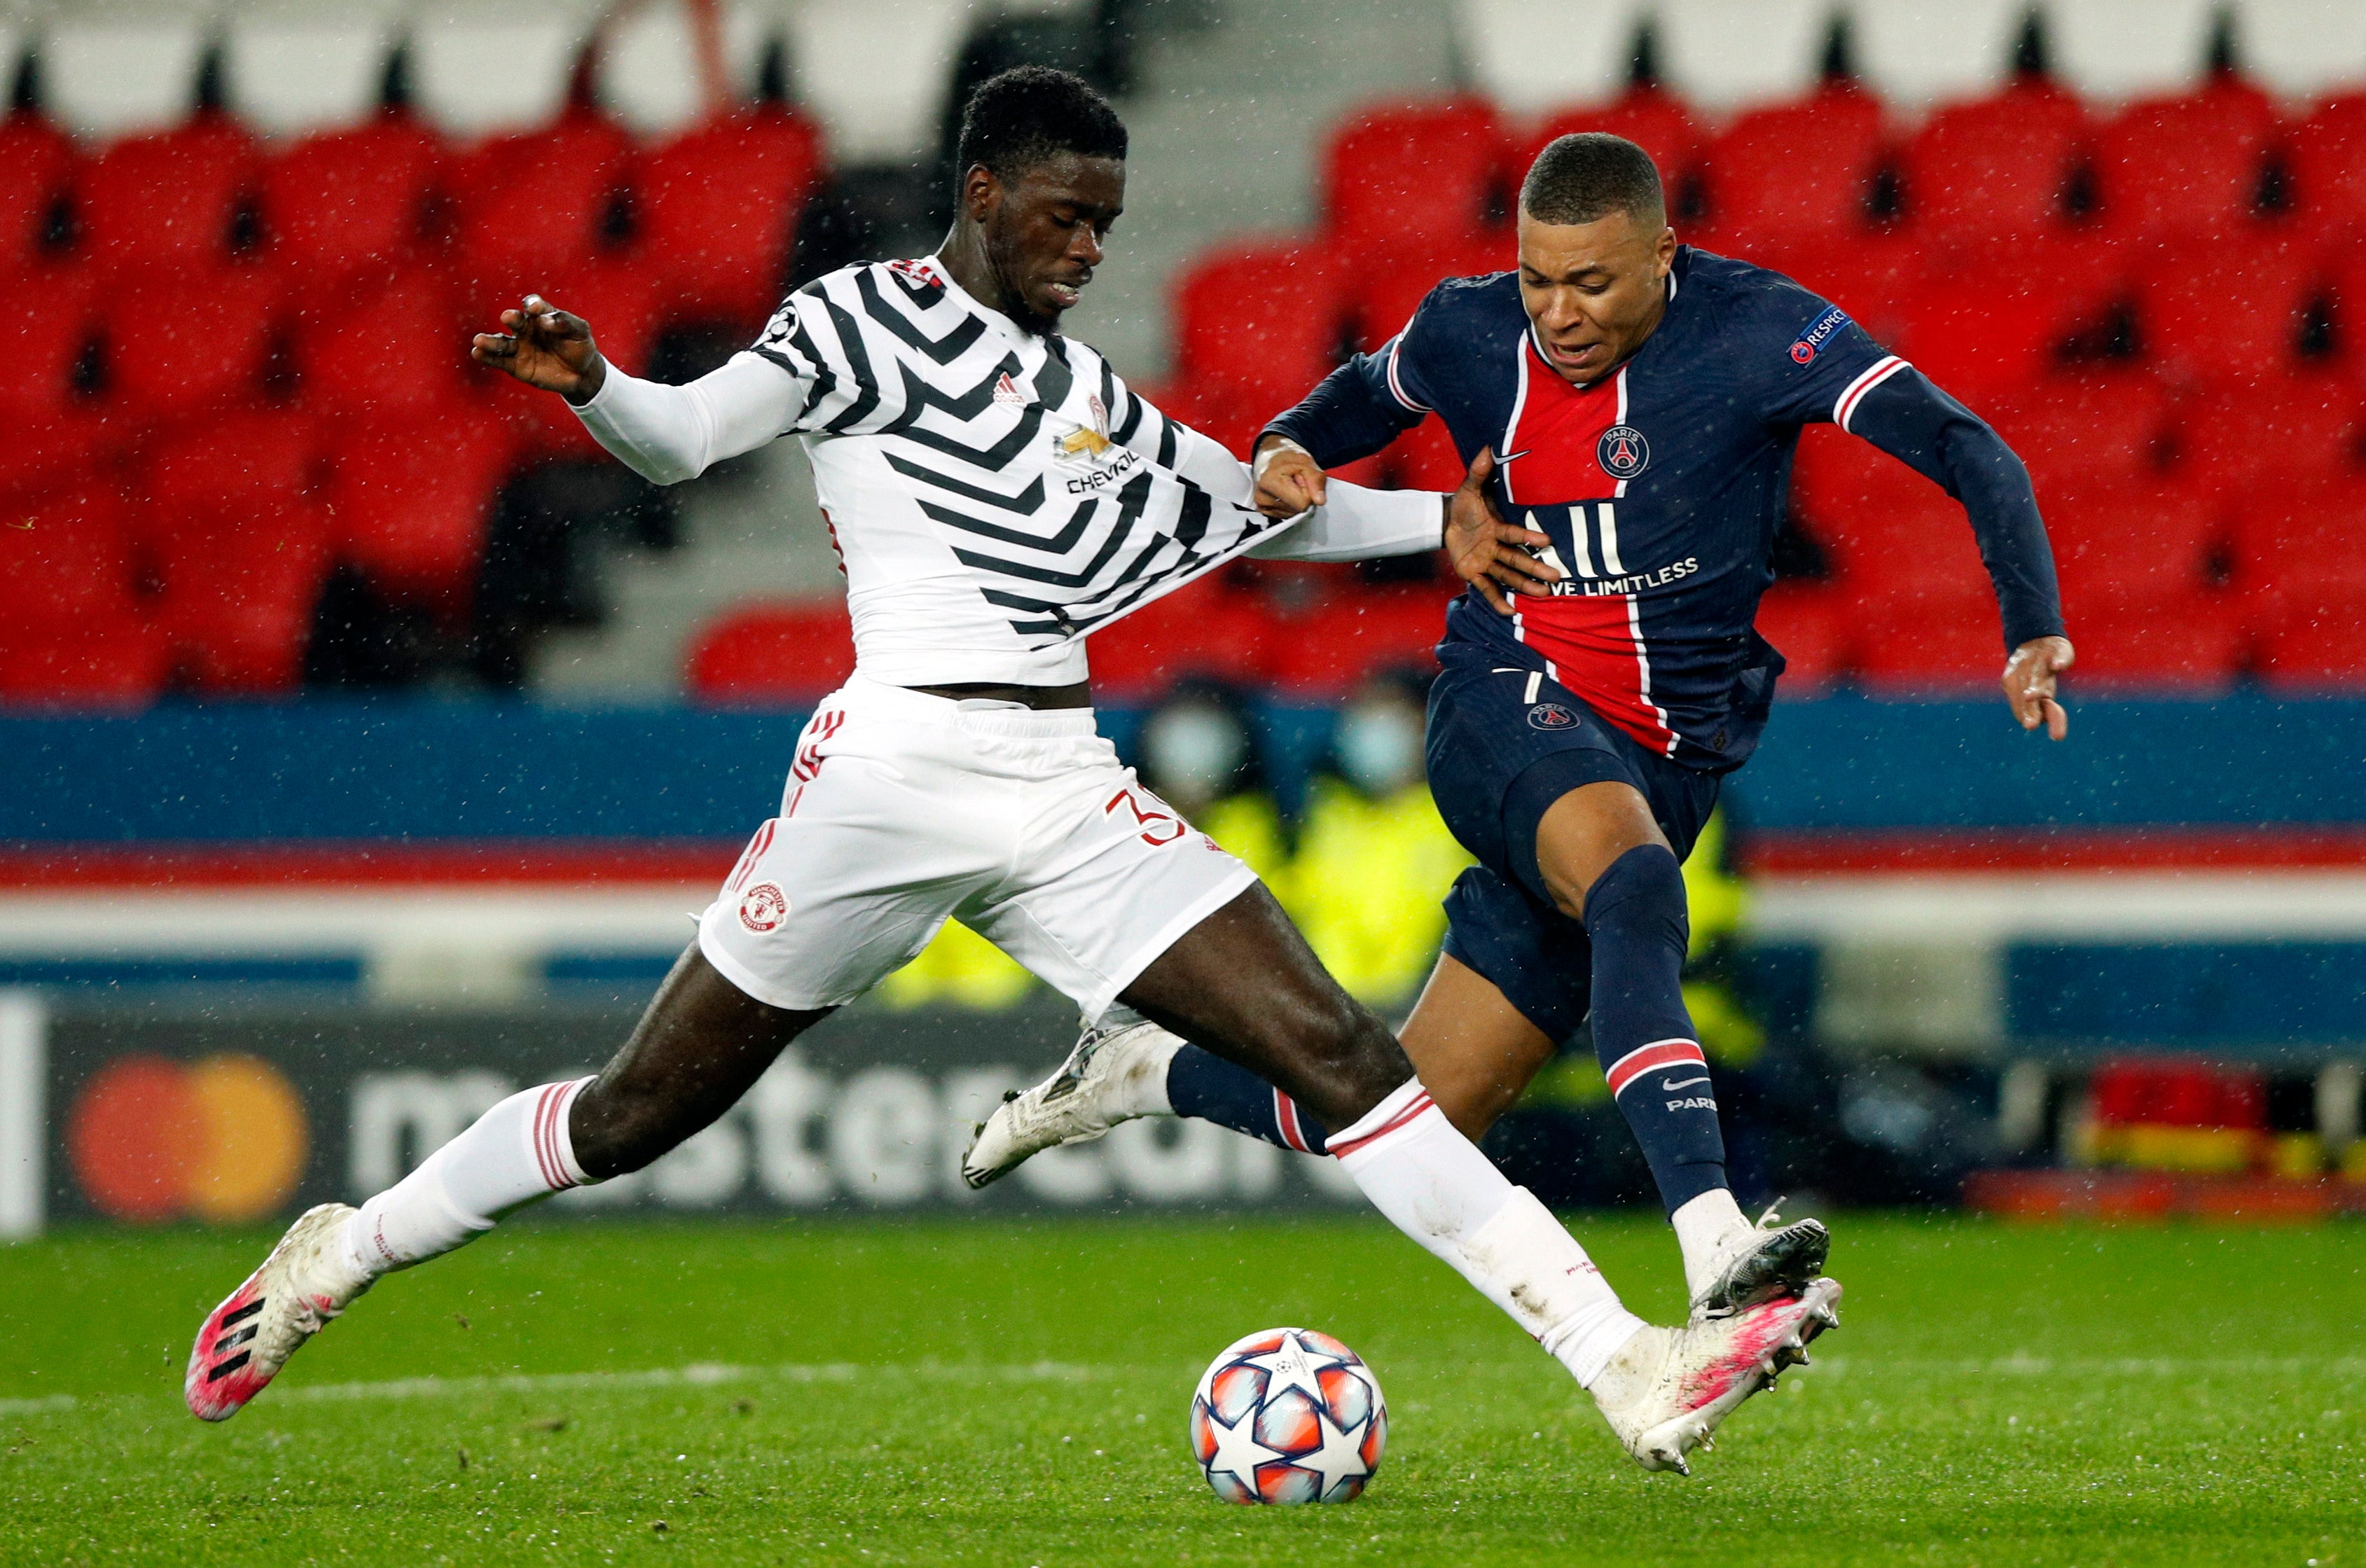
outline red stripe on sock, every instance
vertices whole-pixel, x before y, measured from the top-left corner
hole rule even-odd
[[[1425,1090],[1381,1126],[1371,1133],[1342,1144],[1335,1134],[1327,1145],[1327,1152],[1339,1158],[1356,1153],[1403,1127],[1426,1111],[1434,1108],[1434,1100]]]
[[[1683,1065],[1707,1067],[1706,1060],[1699,1044],[1690,1040],[1669,1040],[1651,1043],[1630,1052],[1614,1063],[1605,1077],[1614,1098],[1639,1077],[1657,1069]]]
[[[537,1156],[546,1183],[554,1192],[574,1185],[568,1176],[558,1141],[559,1120],[571,1098],[572,1084],[551,1085],[538,1102],[535,1126]]]
[[[1278,1089],[1273,1091],[1277,1125],[1288,1147],[1300,1152],[1314,1153],[1306,1137],[1293,1100]]]

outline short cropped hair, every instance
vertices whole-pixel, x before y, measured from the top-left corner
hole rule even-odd
[[[1528,170],[1520,192],[1521,209],[1538,222],[1559,225],[1591,223],[1614,212],[1625,212],[1642,220],[1664,214],[1664,197],[1659,174],[1649,154],[1636,143],[1613,134],[1586,132],[1561,136],[1544,147]]]
[[[1085,80],[1070,73],[1037,64],[1006,70],[977,85],[964,107],[957,147],[959,174],[981,164],[1006,181],[1064,153],[1123,161],[1129,145],[1126,129],[1108,101]]]

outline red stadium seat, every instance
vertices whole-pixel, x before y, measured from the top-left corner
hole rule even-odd
[[[487,373],[476,370],[468,357],[470,331],[452,308],[448,293],[429,273],[416,272],[378,287],[333,290],[321,295],[299,291],[290,304],[295,325],[291,344],[306,406],[324,413],[368,418],[417,414],[482,398]],[[600,339],[604,351],[610,334],[603,328]]]
[[[2273,106],[2254,90],[2226,82],[2187,96],[2133,104],[2102,128],[2097,138],[2093,157],[2100,222],[2106,232],[2127,239],[2189,234],[2220,241],[2255,219],[2275,118]]]
[[[469,310],[489,314],[530,291],[549,291],[558,270],[578,267],[605,246],[605,229],[614,200],[625,183],[629,148],[621,131],[600,117],[576,112],[546,130],[496,138],[456,161],[447,173],[447,189],[456,209],[455,241]]]
[[[613,254],[582,258],[566,266],[546,270],[541,291],[554,303],[590,322],[603,355],[630,373],[645,370],[659,320],[659,288],[649,267],[638,259]],[[528,446],[540,453],[599,460],[606,456],[563,401],[490,369],[472,369],[477,385],[487,388],[494,405],[514,421]],[[490,319],[471,330],[498,330],[497,321]]]
[[[1442,418],[1432,413],[1414,428],[1403,434],[1380,456],[1394,488],[1413,490],[1448,491],[1460,487],[1468,470]]]
[[[2189,592],[2180,593],[2086,592],[2066,579],[2066,617],[2077,660],[2065,680],[2073,693],[2208,694],[2223,691],[2232,683],[2243,661],[2247,639],[2237,604],[2226,596]]]
[[[69,190],[75,168],[71,143],[54,126],[38,115],[19,111],[0,120],[0,276],[34,264],[44,248],[53,213]]]
[[[1990,256],[1985,267],[1932,278],[1904,307],[1895,348],[1940,386],[1977,407],[1997,396],[2018,391],[2051,370],[2072,338],[2105,319],[2121,289],[2117,249],[2090,237],[2065,237],[2048,242],[2026,242]]]
[[[1778,685],[1780,694],[1794,696],[1812,694],[1829,689],[1848,671],[1857,610],[1845,595],[1828,584],[1795,581],[1776,582],[1761,600],[1754,622],[1758,633],[1786,657],[1786,667]]]
[[[2057,493],[2086,491],[2094,485],[2140,480],[2158,472],[2168,451],[2169,408],[2165,391],[2149,377],[2124,374],[2089,377],[2054,376],[2029,385],[1982,411],[2030,468],[2042,504]]]
[[[466,603],[494,504],[510,470],[513,437],[498,421],[461,414],[434,415],[372,425],[348,437],[337,451],[326,495],[337,549],[383,590],[399,597],[425,599],[451,610]]]
[[[1635,87],[1612,104],[1562,110],[1516,144],[1506,174],[1513,195],[1542,147],[1563,135],[1585,132],[1608,133],[1634,141],[1651,154],[1672,200],[1700,161],[1706,137],[1688,109],[1679,98],[1652,85]]]
[[[390,115],[366,126],[310,137],[265,163],[258,188],[260,217],[271,256],[294,283],[308,290],[328,290],[363,272],[381,278],[404,269],[419,248],[424,209],[441,164],[442,150],[431,133],[406,117]]]
[[[2366,689],[2366,637],[2359,630],[2366,625],[2366,591],[2331,584],[2308,583],[2289,589],[2279,595],[2270,613],[2257,626],[2256,667],[2259,681],[2272,691],[2300,694],[2320,691],[2359,692]]]
[[[2034,234],[2058,228],[2066,220],[2062,199],[2086,131],[2084,112],[2074,96],[2033,77],[1989,99],[1951,106],[1933,115],[1901,148],[1898,160],[1909,228],[1924,243],[1949,246],[1976,245],[2001,234]]]
[[[1341,696],[1373,675],[1402,668],[1429,672],[1436,668],[1433,649],[1445,633],[1444,618],[1451,596],[1436,588],[1366,590],[1338,595],[1307,615],[1277,621],[1271,631],[1269,669],[1275,684],[1284,694],[1301,698],[1327,699]]]
[[[2118,478],[2040,492],[2065,597],[2148,595],[2158,599],[2190,596],[2205,587],[2214,553],[2220,541],[2219,513],[2213,497],[2184,482]]]
[[[217,504],[197,508],[177,517],[157,561],[162,590],[157,620],[175,648],[183,679],[202,692],[279,695],[298,688],[314,610],[331,564],[325,519],[317,504],[299,497],[235,506]]]
[[[1973,593],[1987,592],[1987,580],[1963,509],[1935,483],[1871,445],[1829,427],[1808,429],[1799,445],[1793,488],[1794,505],[1850,593],[1863,598],[1908,591]]]
[[[1491,197],[1499,176],[1501,138],[1493,107],[1482,100],[1467,99],[1369,107],[1349,117],[1334,131],[1323,161],[1329,232],[1347,249],[1358,252],[1417,244],[1452,245],[1488,220]]]
[[[1403,330],[1425,297],[1446,278],[1495,274],[1516,266],[1516,247],[1508,233],[1470,238],[1447,247],[1417,246],[1408,250],[1378,253],[1356,268],[1348,302],[1355,315],[1356,341],[1360,351],[1375,349]]]
[[[1784,275],[1843,309],[1879,343],[1895,343],[1904,328],[1909,310],[1922,294],[1930,264],[1929,247],[1909,233],[1892,231],[1834,237],[1817,243],[1762,246],[1750,259]]]
[[[1855,660],[1861,682],[1877,694],[1899,695],[1937,695],[1996,690],[2006,661],[1996,604],[1984,581],[1978,585],[1885,594],[1864,603]]]
[[[2244,492],[2232,513],[2230,562],[2232,585],[2262,602],[2318,583],[2347,594],[2366,594],[2366,552],[2359,544],[2366,536],[2366,478],[2351,469],[2310,480],[2254,486]]]
[[[2327,241],[2353,234],[2366,222],[2366,91],[2329,99],[2291,130],[2280,151],[2288,203],[2294,220],[2306,232]]]
[[[685,658],[685,680],[693,698],[721,704],[802,705],[814,703],[842,685],[855,667],[851,622],[845,604],[838,601],[793,601],[743,604],[714,619],[693,638]]]
[[[118,141],[84,169],[77,191],[77,212],[88,253],[102,268],[179,268],[224,261],[230,254],[233,219],[254,173],[254,147],[249,138],[226,118],[207,114],[174,130]]]
[[[8,527],[0,530],[0,625],[48,633],[66,631],[84,624],[112,624],[136,617],[136,563],[128,534],[123,499],[106,482],[84,476],[79,483],[30,504],[11,509]]]
[[[1316,249],[1280,244],[1217,252],[1201,257],[1187,272],[1177,292],[1175,331],[1181,374],[1204,396],[1216,387],[1251,400],[1271,400],[1259,418],[1277,412],[1303,396],[1335,366],[1346,303],[1327,255]]]
[[[128,437],[126,424],[92,409],[73,408],[53,416],[11,424],[6,441],[0,441],[0,496],[19,499],[39,496],[111,471],[113,460]]]
[[[2244,241],[2243,304],[2228,308],[2225,275],[2225,241],[2214,236],[2157,251],[2137,267],[2133,282],[2138,336],[2144,356],[2158,372],[2180,382],[2225,377],[2257,378],[2294,369],[2311,308],[2320,290],[2315,250],[2295,241],[2256,237]]]
[[[1245,686],[1262,682],[1274,626],[1257,595],[1204,580],[1151,603],[1092,636],[1088,647],[1091,674],[1096,690],[1120,701],[1144,702],[1163,694],[1186,676],[1209,676]]]
[[[319,470],[321,427],[311,410],[273,409],[238,412],[158,441],[144,456],[141,474],[148,525],[169,526],[172,518],[212,506],[238,509],[283,503],[310,494],[322,476]]]
[[[1882,114],[1876,101],[1851,87],[1829,87],[1804,101],[1749,111],[1740,116],[1710,149],[1707,168],[1711,217],[1710,248],[1746,256],[1760,249],[1829,239],[1858,232],[1865,226],[1865,202],[1882,155]]]
[[[110,405],[136,420],[176,420],[208,413],[258,396],[271,351],[271,332],[278,294],[278,277],[258,267],[244,266],[209,271],[146,273],[105,294],[107,396]]]
[[[2222,382],[2180,408],[2176,440],[2180,478],[2204,493],[2228,493],[2257,479],[2271,479],[2280,485],[2340,472],[2358,462],[2361,434],[2366,434],[2366,412],[2359,387],[2340,377],[2322,374],[2269,375],[2254,382]]]
[[[96,331],[94,277],[86,271],[50,265],[10,276],[0,274],[0,360],[7,368],[0,378],[0,412],[12,421],[51,419],[60,416],[74,403],[76,374]]]
[[[801,116],[774,108],[751,111],[692,131],[645,158],[634,185],[640,246],[659,269],[662,309],[679,318],[723,321],[752,333],[779,304],[799,215],[822,168],[818,131]]]

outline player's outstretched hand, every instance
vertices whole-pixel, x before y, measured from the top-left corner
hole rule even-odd
[[[1549,536],[1504,521],[1483,488],[1497,466],[1492,449],[1482,449],[1472,462],[1460,487],[1447,497],[1444,545],[1456,575],[1475,588],[1498,613],[1508,616],[1514,612],[1505,592],[1533,596],[1546,595],[1562,574],[1529,552],[1550,547]]]
[[[501,312],[502,333],[478,333],[472,340],[471,359],[500,369],[530,386],[559,393],[571,403],[583,404],[597,393],[605,378],[605,363],[594,343],[588,321],[554,307],[539,295],[526,295],[523,308]]]
[[[2043,725],[2051,739],[2060,741],[2067,736],[2067,715],[2057,699],[2057,674],[2074,663],[2074,648],[2065,637],[2043,637],[2022,644],[2011,656],[2001,682],[2014,716],[2025,731],[2034,731]]]
[[[1279,434],[1268,434],[1260,439],[1253,458],[1254,502],[1262,513],[1280,520],[1295,517],[1327,501],[1326,473],[1304,448]]]

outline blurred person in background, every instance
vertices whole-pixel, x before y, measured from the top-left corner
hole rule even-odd
[[[1188,677],[1146,718],[1137,739],[1138,771],[1144,783],[1194,827],[1246,864],[1290,908],[1285,886],[1290,844],[1281,815],[1267,782],[1245,700],[1236,687],[1203,677]]]
[[[1341,710],[1332,735],[1327,766],[1313,785],[1301,826],[1298,848],[1278,893],[1324,964],[1354,996],[1377,1005],[1405,1002],[1414,994],[1436,956],[1447,925],[1441,898],[1471,858],[1455,840],[1436,810],[1426,782],[1423,756],[1425,679],[1410,671],[1386,673],[1368,681]]]

